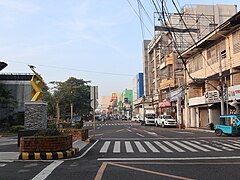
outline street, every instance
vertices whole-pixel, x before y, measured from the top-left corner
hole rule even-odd
[[[97,180],[104,179],[182,179],[232,179],[240,176],[238,169],[240,168],[239,156],[240,148],[240,137],[230,137],[226,136],[218,137],[212,131],[206,130],[188,129],[168,128],[164,128],[152,126],[142,126],[138,123],[129,121],[113,120],[114,121],[97,122],[95,140],[82,149],[75,157],[68,159],[49,161],[21,161],[17,160],[13,161],[0,161],[0,179],[81,179],[93,179]],[[93,139],[94,134],[91,122],[86,122],[83,128],[88,128]],[[6,142],[0,142],[0,148],[2,149],[9,144]]]

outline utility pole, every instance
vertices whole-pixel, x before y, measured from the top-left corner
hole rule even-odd
[[[219,76],[220,80],[219,78],[220,83],[219,87],[220,86],[218,89],[220,93],[221,110],[221,115],[224,115],[224,92],[223,94],[224,89],[223,85],[222,72],[222,67],[221,62],[220,53],[218,54],[219,68]]]
[[[91,107],[93,108],[93,131],[94,135],[93,139],[95,140],[96,139],[95,135],[96,137],[96,123],[95,112],[97,104],[96,99],[98,99],[98,86],[91,86],[90,89]]]

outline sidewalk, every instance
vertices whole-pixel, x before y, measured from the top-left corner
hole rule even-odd
[[[3,162],[10,161],[18,160],[20,155],[19,148],[17,145],[17,137],[0,137],[0,162],[3,161]],[[72,146],[74,149],[78,149],[78,151],[79,151],[85,147],[88,143],[88,142],[78,140],[73,142]]]
[[[213,130],[201,128],[184,128],[187,130],[192,130],[197,131],[208,132],[212,133],[216,132]]]

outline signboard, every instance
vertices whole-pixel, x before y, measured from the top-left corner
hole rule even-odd
[[[160,101],[160,106],[159,104],[160,108],[169,107],[171,106],[171,104],[169,100],[161,102]]]
[[[206,103],[213,103],[220,102],[219,91],[215,90],[216,91],[210,91],[205,93],[205,97]]]
[[[95,99],[95,108],[94,105],[94,100],[92,100],[90,104],[93,109],[96,109],[98,107],[98,103]]]
[[[92,100],[95,99],[93,98],[98,99],[98,86],[91,86],[90,89],[90,99]]]
[[[239,100],[240,98],[240,85],[238,85],[234,86],[228,87],[228,100],[236,100],[234,99]]]

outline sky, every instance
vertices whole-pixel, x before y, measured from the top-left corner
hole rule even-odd
[[[132,80],[139,72],[143,72],[143,48],[142,50],[143,39],[152,39],[154,34],[153,29],[153,24],[149,19],[153,20],[153,14],[154,8],[151,0],[141,0],[142,5],[148,14],[143,15],[142,21],[144,24],[142,30],[138,14],[138,0],[0,0],[0,61],[6,62],[9,65],[0,73],[33,73],[28,66],[30,64],[35,66],[37,71],[43,78],[47,84],[52,81],[66,81],[70,76],[92,82],[89,85],[99,86],[99,96],[110,96],[113,91],[119,93],[126,89],[132,89]],[[186,4],[237,4],[239,12],[240,0],[200,0],[178,0],[178,6],[182,6]],[[170,12],[176,12],[170,0],[167,0],[168,8]]]

